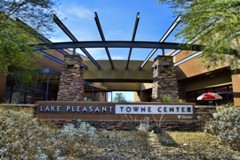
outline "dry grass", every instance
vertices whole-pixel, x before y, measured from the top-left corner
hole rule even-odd
[[[156,155],[156,159],[167,159],[165,160],[172,159],[206,159],[222,159],[227,160],[232,159],[236,159],[236,160],[240,159],[240,152],[238,152],[231,150],[229,146],[224,145],[220,144],[220,143],[216,137],[212,136],[209,135],[203,132],[165,132],[165,134],[160,134],[157,136],[158,138],[155,144],[155,147],[153,155]]]
[[[133,131],[106,131],[100,134],[102,134],[99,141],[93,146],[96,147],[92,152],[96,154],[92,154],[86,159],[132,159],[136,160],[140,159],[153,160],[193,160],[197,159],[201,160],[203,159],[226,160],[240,160],[240,152],[233,151],[227,146],[222,145],[215,137],[208,135],[203,132],[166,132],[161,134],[157,134],[153,133],[143,134],[139,132]]]
[[[34,112],[34,107],[21,107],[13,105],[8,105],[10,106],[6,105],[1,105],[0,103],[0,112],[3,110],[7,110],[8,109],[16,111],[20,111],[28,114],[33,114]]]

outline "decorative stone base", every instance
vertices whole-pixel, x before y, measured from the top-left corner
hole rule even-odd
[[[65,62],[63,66],[62,65],[62,70],[61,75],[59,89],[57,100],[60,101],[82,101],[84,92],[83,89],[83,73],[81,67],[82,58],[78,55],[67,55],[64,60]]]
[[[159,129],[162,130],[168,130],[187,131],[202,131],[203,129],[203,121],[173,121],[171,122],[165,122],[161,124],[154,122],[149,122],[150,128],[150,130],[159,131]],[[142,122],[133,122],[113,121],[89,121],[83,120],[83,121],[88,123],[99,130],[133,130],[131,131],[137,130],[137,128],[140,124]],[[67,120],[56,121],[52,120],[53,121],[47,121],[56,125],[61,128],[62,127],[67,124],[75,124],[76,122],[76,120],[71,120],[67,121]]]
[[[164,100],[164,98],[166,98],[166,96],[170,96],[171,97],[171,101],[169,102],[178,102],[179,98],[178,87],[175,70],[173,64],[173,60],[171,56],[159,56],[155,58],[153,66],[153,82],[152,97],[152,101],[166,102]]]

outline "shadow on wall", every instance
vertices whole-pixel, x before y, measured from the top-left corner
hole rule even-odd
[[[176,76],[177,80],[181,80],[187,78],[186,74],[185,74],[179,66],[176,66],[175,68]]]

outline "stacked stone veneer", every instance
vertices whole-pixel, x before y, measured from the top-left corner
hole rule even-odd
[[[163,97],[167,95],[170,95],[172,98],[172,102],[178,102],[179,97],[178,90],[178,84],[177,82],[175,70],[173,64],[173,60],[172,56],[159,56],[155,58],[152,68],[153,68],[153,82],[152,97],[152,101],[156,101],[163,102]]]
[[[82,101],[83,99],[83,92],[84,94],[83,87],[83,73],[81,68],[82,58],[78,55],[66,55],[64,61],[64,65],[62,66],[62,70],[61,75],[59,88],[57,100],[60,101]]]

